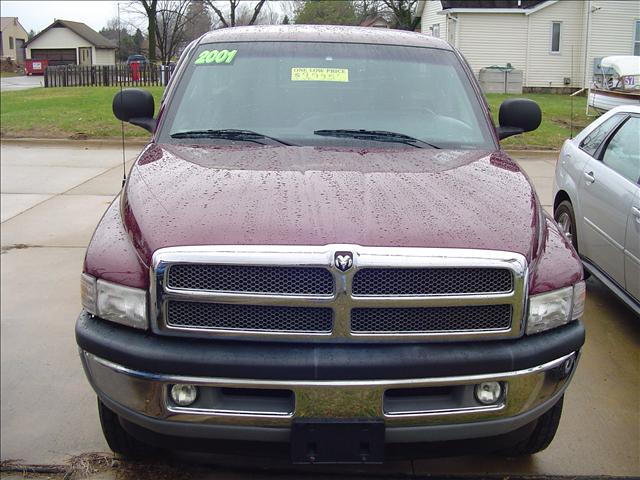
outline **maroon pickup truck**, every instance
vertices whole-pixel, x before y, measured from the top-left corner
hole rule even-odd
[[[115,116],[152,132],[152,138],[131,169],[125,185],[100,222],[88,248],[81,281],[83,309],[75,328],[85,372],[97,394],[101,425],[110,448],[132,458],[165,448],[259,455],[288,455],[293,463],[382,462],[386,458],[498,451],[508,455],[528,455],[548,447],[558,427],[565,391],[574,372],[584,340],[582,317],[585,292],[581,261],[542,207],[526,175],[500,147],[499,139],[537,128],[542,117],[538,105],[528,100],[512,99],[502,103],[496,128],[473,73],[459,52],[439,39],[416,33],[363,28],[280,26],[223,29],[206,34],[186,48],[154,119],[154,98],[144,90],[126,89],[113,99]]]

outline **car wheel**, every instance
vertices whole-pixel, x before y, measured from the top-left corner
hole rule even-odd
[[[504,456],[516,456],[531,455],[541,451],[547,448],[555,436],[560,421],[562,410],[564,397],[562,396],[558,402],[549,410],[535,421],[536,425],[532,433],[525,439],[508,449],[501,452]]]
[[[554,218],[558,224],[561,232],[572,245],[578,254],[579,253],[575,216],[571,202],[567,200],[563,200],[556,208],[554,212]],[[584,279],[589,278],[590,274],[585,268],[584,270]]]
[[[115,453],[129,459],[142,459],[154,456],[157,453],[155,448],[141,442],[132,436],[122,427],[118,416],[98,399],[98,409],[100,422],[104,436],[111,450]]]
[[[575,215],[571,203],[567,200],[560,203],[556,208],[554,212],[554,217],[559,226],[562,233],[578,252],[578,246],[576,228]]]

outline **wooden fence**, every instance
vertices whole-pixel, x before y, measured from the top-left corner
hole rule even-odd
[[[117,86],[121,85],[133,87],[138,86],[167,86],[174,68],[173,66],[153,65],[141,66],[137,72],[129,65],[110,65],[88,66],[73,65],[51,66],[46,68],[44,76],[44,87],[101,86]]]

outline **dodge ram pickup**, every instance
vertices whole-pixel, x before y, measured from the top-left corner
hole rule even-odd
[[[560,421],[564,393],[575,371],[584,339],[583,314],[585,295],[582,266],[575,251],[543,208],[526,175],[500,146],[499,139],[538,128],[542,115],[535,101],[512,98],[501,104],[497,128],[473,73],[460,53],[445,42],[423,34],[354,27],[268,26],[224,29],[205,34],[185,49],[155,115],[153,95],[141,89],[125,89],[112,100],[115,117],[147,129],[153,136],[130,170],[126,183],[99,223],[89,244],[81,278],[82,311],[76,325],[76,336],[86,376],[96,392],[102,429],[112,451],[135,458],[162,448],[288,456],[293,463],[378,463],[397,456],[423,456],[493,450],[509,455],[530,455],[549,446]]]

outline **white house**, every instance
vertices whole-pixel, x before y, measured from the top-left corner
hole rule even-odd
[[[449,0],[423,0],[418,6],[418,14],[421,18],[421,31],[444,39],[461,50],[477,75],[482,67],[511,63],[513,67],[523,71],[523,85],[530,88],[559,87],[586,87],[592,78],[595,59],[613,55],[640,55],[640,2],[635,0]]]
[[[64,20],[55,20],[54,22],[32,38],[26,45],[26,53],[27,59],[40,60],[48,60],[50,65],[63,65],[67,64],[88,65],[115,65],[116,44],[103,36],[83,23]]]
[[[24,46],[29,35],[19,22],[17,17],[0,17],[0,56],[3,60],[8,58],[20,64],[24,64],[25,54]]]

